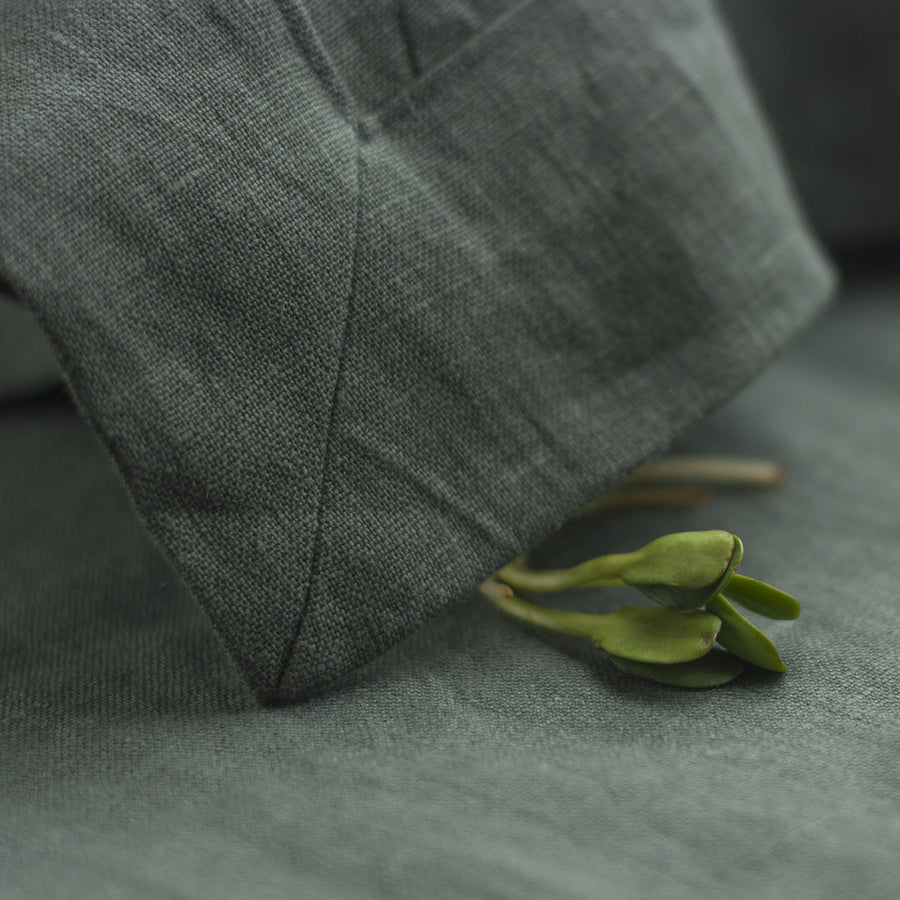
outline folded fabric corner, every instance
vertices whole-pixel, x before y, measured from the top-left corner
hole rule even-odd
[[[14,4],[3,12],[0,64],[0,277],[33,312],[52,341],[70,389],[124,478],[141,518],[202,603],[261,701],[284,703],[326,688],[450,604],[745,384],[828,297],[833,276],[802,221],[716,18],[703,0],[635,4],[622,0],[416,2],[398,19],[393,3],[277,2],[119,5]]]

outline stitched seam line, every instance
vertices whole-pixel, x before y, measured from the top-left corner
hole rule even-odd
[[[539,0],[520,0],[492,19],[481,29],[466,39],[446,56],[422,71],[417,63],[418,72],[414,70],[412,80],[386,97],[377,101],[373,109],[366,117],[372,120],[379,121],[396,107],[406,101],[422,87],[455,65],[473,49],[529,7],[535,4]],[[400,35],[409,52],[412,48],[412,43],[408,39],[409,34],[408,30]]]
[[[352,302],[356,285],[362,200],[361,196],[362,138],[353,96],[327,51],[318,34],[306,5],[295,0],[276,0],[295,44],[302,49],[304,45],[303,36],[309,37],[312,42],[312,52],[310,62],[339,112],[344,116],[356,139],[356,205],[351,239],[352,253],[349,277],[349,286],[339,347],[339,357],[331,399],[316,510],[316,521],[305,593],[291,639],[286,645],[276,679],[269,696],[277,695],[280,691],[310,606],[312,590],[318,572],[323,530],[323,512],[336,423],[336,410],[345,366]]]
[[[348,339],[352,315],[353,299],[356,292],[361,225],[362,203],[362,138],[356,129],[356,205],[354,217],[353,246],[348,293],[339,353],[339,360],[332,394],[319,489],[313,547],[305,595],[291,641],[287,645],[274,687],[275,695],[280,691],[303,626],[310,603],[313,586],[317,578],[321,553],[323,526],[323,517],[336,423],[338,401],[348,353]]]
[[[306,49],[311,51],[306,58],[320,82],[338,110],[350,120],[353,113],[354,100],[352,95],[319,36],[311,16],[304,3],[297,0],[274,0],[284,19],[287,30],[295,44],[302,52]],[[304,37],[310,37],[311,47],[305,48]]]

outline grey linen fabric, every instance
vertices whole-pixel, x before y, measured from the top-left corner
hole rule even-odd
[[[746,540],[744,570],[795,592],[805,608],[798,622],[766,623],[790,669],[783,677],[748,672],[728,686],[708,691],[678,691],[623,675],[582,640],[550,637],[510,620],[476,597],[445,610],[335,690],[290,707],[261,709],[178,576],[149,541],[114,473],[84,424],[67,408],[49,403],[0,411],[0,833],[0,879],[4,898],[134,897],[245,898],[506,898],[720,900],[845,897],[894,900],[900,875],[900,768],[897,702],[900,691],[900,478],[900,362],[900,282],[855,291],[807,332],[749,389],[691,432],[679,450],[764,456],[786,464],[790,478],[776,491],[726,494],[687,512],[615,514],[568,529],[541,548],[541,561],[566,563],[603,550],[628,548],[672,529],[726,527]],[[610,601],[601,590],[579,602],[601,610]]]
[[[0,403],[24,399],[59,386],[60,374],[51,346],[32,315],[10,297],[0,292]]]
[[[831,243],[858,252],[872,244],[895,247],[900,229],[900,117],[898,113],[898,86],[900,82],[900,5],[874,0],[718,0],[735,37],[737,45],[782,148],[805,207],[818,233]]]
[[[204,607],[259,699],[288,701],[320,689],[392,645],[565,518],[740,387],[821,304],[831,279],[799,219],[717,19],[704,1],[387,2],[19,3],[1,7],[0,273],[50,336],[70,389],[120,472],[141,519]]]

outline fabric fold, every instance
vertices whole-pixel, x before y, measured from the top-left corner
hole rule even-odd
[[[0,276],[34,312],[53,343],[72,393],[121,473],[144,522],[204,606],[260,699],[287,702],[322,689],[397,641],[555,526],[746,383],[825,300],[831,273],[806,231],[717,20],[704,2],[469,2],[389,4],[308,4],[268,3],[22,5],[4,9],[0,146]],[[436,42],[442,20],[455,37]]]

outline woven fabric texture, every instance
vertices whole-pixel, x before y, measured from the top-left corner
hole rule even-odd
[[[49,342],[30,312],[0,291],[0,402],[23,400],[58,387],[60,379],[60,371]]]
[[[725,527],[741,535],[746,547],[743,570],[794,592],[804,607],[799,621],[766,624],[790,668],[783,676],[746,673],[726,687],[684,692],[626,676],[585,641],[546,634],[508,619],[477,597],[443,611],[378,659],[346,677],[340,688],[283,708],[261,708],[183,583],[148,539],[116,476],[85,426],[70,409],[51,403],[0,410],[0,875],[3,898],[317,898],[321,900],[455,898],[594,900],[599,897],[693,900],[848,897],[893,900],[897,894],[900,791],[897,702],[900,691],[900,531],[898,478],[900,286],[897,281],[860,290],[833,307],[750,388],[689,434],[678,450],[760,456],[785,464],[790,476],[777,491],[719,493],[710,503],[686,511],[618,513],[568,529],[541,548],[542,562],[572,563],[605,550],[631,549],[666,531]],[[575,602],[597,609],[620,602],[600,590]]]
[[[900,5],[873,0],[717,0],[735,36],[736,46],[760,95],[767,117],[775,130],[806,209],[818,233],[835,246],[857,253],[875,244],[886,250],[895,247],[900,233],[900,118],[897,114],[897,87],[900,82]]]
[[[121,473],[142,519],[211,618],[259,698],[283,702],[316,691],[382,652],[556,525],[747,382],[789,335],[814,316],[830,288],[830,273],[804,229],[718,21],[702,0],[419,3],[233,2],[18,2],[0,11],[0,276],[48,332],[74,397]]]

